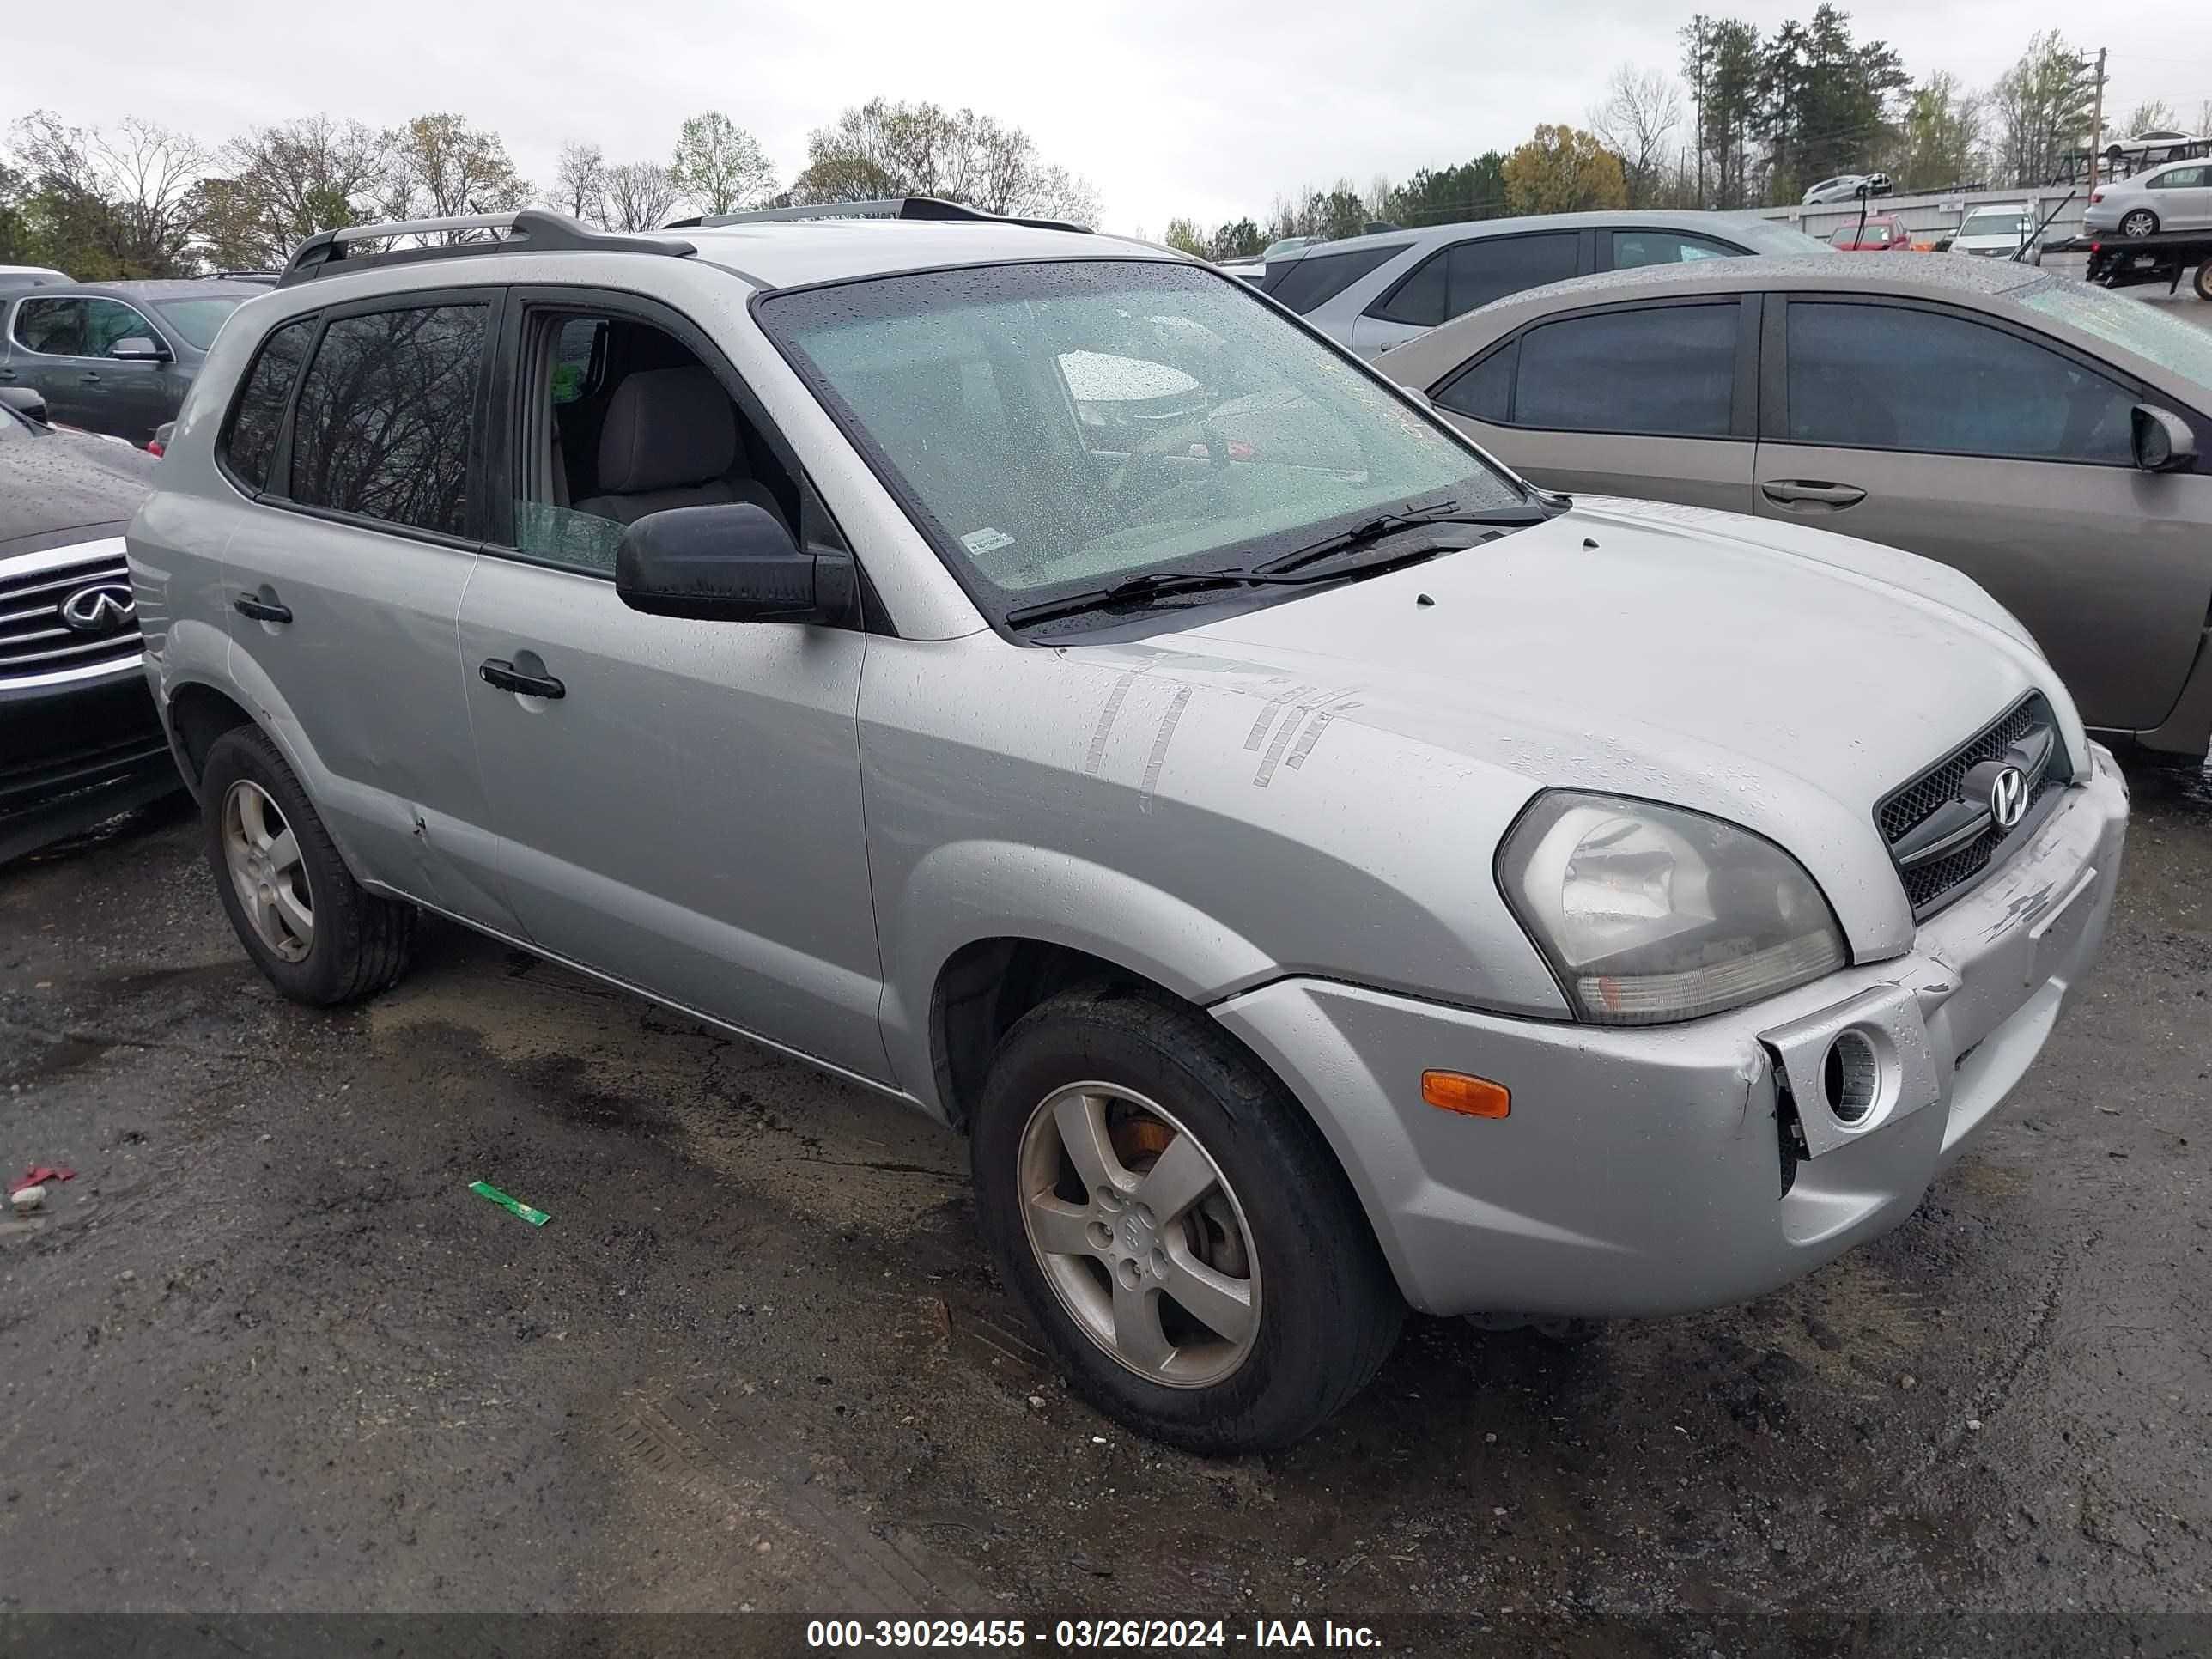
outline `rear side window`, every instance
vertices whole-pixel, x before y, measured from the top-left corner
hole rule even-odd
[[[1613,264],[1615,270],[1736,256],[1741,251],[1711,239],[1692,234],[1656,228],[1640,228],[1610,232]]]
[[[1729,304],[1644,307],[1589,314],[1534,327],[1522,337],[1513,410],[1514,425],[1562,430],[1714,438],[1729,437],[1741,307]]]
[[[2131,465],[2130,412],[2135,398],[2121,386],[2063,356],[2005,331],[1953,314],[1888,306],[1791,301],[1787,308],[1787,436],[1794,443],[2123,465]]]
[[[1433,326],[1500,298],[1577,274],[1579,261],[1578,235],[1574,232],[1486,238],[1461,242],[1431,257],[1370,313],[1383,319],[1418,326]]]
[[[82,355],[87,304],[82,299],[27,299],[18,305],[12,329],[15,343],[31,352],[64,356]]]
[[[1405,251],[1407,243],[1307,258],[1295,261],[1270,290],[1273,298],[1303,316]]]
[[[1510,342],[1463,370],[1434,394],[1434,400],[1441,408],[1492,424],[1504,424],[1510,418],[1515,371],[1516,348]]]
[[[260,348],[232,412],[222,447],[222,458],[238,483],[256,493],[264,489],[287,401],[313,337],[315,318],[312,316],[287,323],[271,332]]]
[[[2203,188],[2212,177],[2212,169],[2203,167],[2185,167],[2156,176],[2147,181],[2147,189]]]
[[[291,452],[290,495],[295,501],[459,537],[466,531],[468,465],[489,309],[484,304],[453,304],[345,316],[329,323],[300,389]]]

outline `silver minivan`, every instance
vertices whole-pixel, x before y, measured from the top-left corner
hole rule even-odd
[[[404,972],[419,916],[441,915],[806,1060],[968,1134],[982,1234],[1008,1286],[1085,1395],[1141,1431],[1201,1451],[1285,1444],[1352,1398],[1386,1357],[1406,1310],[1542,1318],[1661,1314],[1753,1297],[1897,1224],[2027,1071],[2100,945],[2118,876],[2127,805],[2120,775],[2018,622],[1955,571],[1806,526],[1568,501],[1528,485],[1368,367],[1217,270],[1138,244],[908,202],[813,223],[747,216],[629,238],[534,211],[455,225],[504,239],[374,253],[389,226],[319,236],[222,332],[128,540],[152,684],[179,763],[201,800],[210,872],[246,951],[286,995],[321,1005],[370,996]]]
[[[1320,331],[1364,356],[1376,356],[1467,313],[1514,294],[1582,274],[1761,255],[1828,252],[1826,246],[1796,228],[1752,213],[1680,210],[1616,210],[1529,216],[1396,229],[1311,245],[1267,263],[1257,286]]]

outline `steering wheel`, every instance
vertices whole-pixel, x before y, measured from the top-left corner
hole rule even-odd
[[[1116,466],[1105,483],[1108,499],[1121,503],[1139,473],[1167,470],[1163,463],[1170,456],[1187,456],[1194,440],[1204,440],[1208,482],[1218,483],[1225,477],[1229,459],[1229,440],[1207,416],[1177,423],[1146,439]]]

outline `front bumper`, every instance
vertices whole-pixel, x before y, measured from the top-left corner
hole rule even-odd
[[[1900,1222],[2022,1075],[2051,1030],[2065,994],[2095,960],[2110,914],[2124,836],[2127,792],[2109,752],[2093,745],[2094,766],[2028,843],[1972,892],[1921,925],[1908,955],[1849,969],[1749,1007],[1676,1026],[1632,1030],[1538,1022],[1455,1009],[1317,980],[1281,981],[1219,1005],[1216,1017],[1277,1070],[1312,1112],[1351,1176],[1407,1299],[1422,1310],[1606,1316],[1670,1313],[1740,1302],[1793,1279]],[[1881,1085],[1863,1119],[1845,1124],[1825,1106],[1822,1065],[1830,1043],[1848,1027],[1881,1060]],[[1465,1071],[1506,1084],[1511,1115],[1488,1121],[1435,1110],[1420,1101],[1424,1069]],[[1809,1152],[1785,1160],[1794,1110]]]
[[[133,660],[95,678],[46,685],[0,687],[0,862],[183,787],[139,662]]]

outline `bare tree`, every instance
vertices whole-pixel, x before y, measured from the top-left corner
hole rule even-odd
[[[610,228],[626,232],[657,229],[670,217],[678,198],[678,191],[668,168],[658,163],[641,161],[609,167],[605,171],[605,222]]]
[[[1607,86],[1606,98],[1588,112],[1589,127],[1605,147],[1620,158],[1630,208],[1652,206],[1665,179],[1671,136],[1685,113],[1679,84],[1662,70],[1639,70],[1632,64],[1623,64],[1616,69]]]
[[[800,202],[823,202],[904,195],[938,196],[1004,214],[1095,222],[1099,206],[1094,186],[1063,167],[1042,162],[1029,134],[968,109],[951,112],[935,105],[896,103],[878,97],[842,112],[836,122],[809,135],[809,165],[794,184],[792,195]]]
[[[2152,131],[2173,131],[2178,129],[2178,116],[2172,107],[2162,100],[2151,100],[2137,105],[2111,136],[2124,137]]]
[[[58,221],[58,238],[75,269],[99,265],[100,275],[136,277],[180,275],[196,263],[189,251],[201,198],[196,189],[208,159],[198,142],[185,135],[133,116],[105,132],[67,126],[51,111],[38,111],[15,123],[15,147],[37,191]]]
[[[297,244],[315,232],[362,222],[374,210],[374,198],[387,169],[383,137],[361,123],[318,116],[255,128],[224,144],[217,158],[225,173],[202,180],[198,229],[217,268],[250,269],[282,266]]]
[[[775,191],[775,169],[755,136],[714,111],[684,120],[669,171],[678,189],[708,214],[723,214],[757,204]]]
[[[564,145],[559,154],[552,204],[574,218],[603,226],[605,222],[606,165],[599,145],[577,141]]]
[[[1994,84],[1987,101],[1996,133],[1996,162],[2008,185],[2034,186],[2051,182],[2060,173],[2067,149],[2085,139],[2091,118],[2092,90],[2081,76],[2075,53],[2055,30],[2033,36],[2024,56]]]
[[[447,112],[422,115],[384,135],[389,156],[381,205],[384,212],[395,220],[489,214],[520,208],[531,200],[531,185],[517,173],[497,134],[471,126],[464,118]],[[463,241],[481,233],[453,232],[441,234],[444,241]]]

